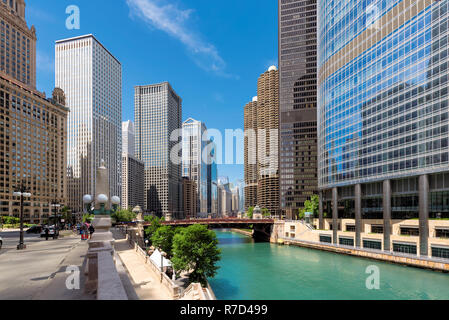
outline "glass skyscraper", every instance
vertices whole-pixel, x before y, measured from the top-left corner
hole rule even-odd
[[[181,144],[182,120],[182,100],[167,81],[159,84],[135,87],[135,127],[136,157],[145,163],[145,208],[148,213],[164,217],[168,220],[175,218],[183,218],[182,207],[182,167],[181,158],[178,163],[171,160],[171,152],[176,146]],[[178,158],[182,156],[179,151]]]
[[[396,245],[391,237],[392,220],[419,218],[419,239],[417,243],[420,255],[427,256],[430,250],[429,239],[429,218],[449,217],[448,74],[448,1],[424,0],[352,0],[348,1],[330,0],[318,0],[318,85],[319,187],[321,191],[320,228],[323,224],[323,211],[333,216],[333,242],[337,244],[338,218],[356,218],[356,246],[361,246],[362,219],[383,219],[383,249],[389,251]]]
[[[68,121],[68,193],[69,207],[75,212],[83,212],[82,196],[86,194],[95,195],[96,170],[104,159],[109,172],[110,196],[120,196],[122,139],[122,65],[92,34],[78,37],[56,41],[55,50],[55,85],[64,90],[66,97],[66,105],[70,110]]]

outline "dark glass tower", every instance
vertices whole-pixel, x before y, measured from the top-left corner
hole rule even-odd
[[[279,0],[279,57],[280,79],[280,200],[281,209],[289,216],[295,217],[299,208],[304,207],[304,202],[317,192],[317,39],[317,11],[316,0]]]

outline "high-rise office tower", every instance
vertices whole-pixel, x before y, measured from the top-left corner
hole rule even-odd
[[[244,129],[246,133],[244,143],[244,161],[245,195],[245,202],[244,209],[247,210],[251,207],[255,207],[257,204],[257,190],[258,184],[257,161],[257,97],[254,97],[252,101],[247,104],[244,108]]]
[[[207,139],[203,139],[207,129],[205,123],[189,118],[183,123],[182,128],[183,143],[182,148],[182,176],[188,178],[196,183],[196,189],[198,193],[197,200],[198,201],[197,208],[199,212],[205,214],[210,213],[208,210],[208,191],[207,187],[208,183],[207,164],[203,158],[203,153],[208,143]]]
[[[188,219],[196,218],[198,211],[197,204],[198,206],[198,197],[197,186],[196,182],[187,177],[182,177],[183,185],[182,189],[183,191],[183,209],[185,218]]]
[[[145,162],[145,207],[147,212],[162,216],[168,220],[172,218],[182,218],[182,154],[178,154],[179,159],[171,159],[172,149],[181,144],[182,122],[182,100],[176,93],[168,82],[158,84],[135,87],[135,117],[136,151],[137,158]]]
[[[448,1],[417,0],[365,1],[347,1],[319,0],[318,12],[319,74],[318,82],[319,98],[318,118],[319,124],[319,186],[322,191],[322,212],[333,213],[333,242],[338,242],[338,218],[349,217],[355,219],[355,245],[360,246],[367,241],[362,234],[370,231],[363,229],[362,219],[383,219],[383,226],[370,226],[383,234],[383,241],[379,241],[379,249],[418,254],[422,256],[448,254],[449,250],[434,247],[439,230],[429,230],[429,218],[449,218],[449,169],[448,36]],[[419,227],[412,233],[420,236],[399,242],[392,236],[392,220],[414,219],[419,219]],[[413,226],[402,226],[408,233]]]
[[[24,209],[24,221],[28,223],[42,223],[52,214],[50,205],[55,203],[65,205],[67,189],[66,176],[67,150],[67,118],[68,110],[65,106],[65,99],[64,92],[60,89],[55,89],[51,98],[46,98],[45,94],[35,90],[35,73],[36,59],[35,54],[36,36],[34,27],[28,28],[25,18],[25,2],[21,0],[0,2],[0,28],[1,32],[0,67],[0,196],[0,215],[12,215],[18,218],[20,214],[20,199],[12,195],[24,184],[32,198],[25,198]]]
[[[143,210],[144,206],[144,177],[145,167],[143,162],[137,159],[133,155],[126,153],[122,153],[122,172],[121,195],[121,207],[124,209],[135,208],[133,207],[140,206]]]
[[[290,217],[295,217],[299,209],[303,208],[305,201],[318,192],[317,173],[317,26],[317,0],[279,0],[279,55],[280,83],[280,200],[281,209]]]
[[[35,27],[28,28],[25,17],[25,0],[3,0],[0,4],[2,12],[0,20],[1,40],[2,45],[1,49],[0,66],[0,70],[7,79],[11,78],[19,81],[29,89],[36,89],[36,42],[37,40]]]
[[[134,125],[132,121],[129,120],[125,122],[122,122],[122,153],[128,154],[132,156],[135,156],[135,132]]]
[[[122,83],[122,73],[121,64],[92,34],[79,37],[57,41],[55,49],[55,84],[66,92],[66,105],[70,110],[68,122],[68,165],[70,189],[68,194],[70,207],[76,212],[83,212],[82,196],[86,194],[95,195],[96,170],[104,159],[109,171],[110,194],[120,196],[121,163]]]
[[[211,139],[206,147],[208,156],[207,167],[207,213],[213,216],[218,215],[218,173],[216,159],[216,145]]]

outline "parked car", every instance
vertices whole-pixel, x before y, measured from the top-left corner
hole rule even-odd
[[[41,238],[46,237],[46,233],[45,231],[48,227],[49,231],[49,237],[53,237],[51,238],[56,239],[59,237],[59,230],[57,227],[55,230],[55,226],[46,226],[42,228],[41,234]]]
[[[3,242],[2,238],[0,236],[0,250],[1,250]]]
[[[38,234],[42,232],[42,226],[36,225],[34,226],[33,226],[26,231],[27,234]]]

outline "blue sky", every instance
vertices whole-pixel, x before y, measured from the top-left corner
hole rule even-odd
[[[121,61],[123,74],[123,120],[134,120],[133,86],[169,81],[175,90],[183,99],[183,120],[191,117],[205,122],[208,128],[218,129],[224,133],[225,129],[243,129],[243,106],[257,94],[257,78],[272,65],[277,65],[277,1],[271,0],[76,0],[27,0],[26,14],[29,26],[35,25],[37,32],[37,74],[38,89],[50,95],[54,85],[54,42],[59,39],[91,33]],[[70,5],[77,5],[80,9],[80,30],[70,30],[66,29],[66,8]],[[231,181],[243,178],[243,165],[223,165],[218,168],[220,176],[229,176]]]

